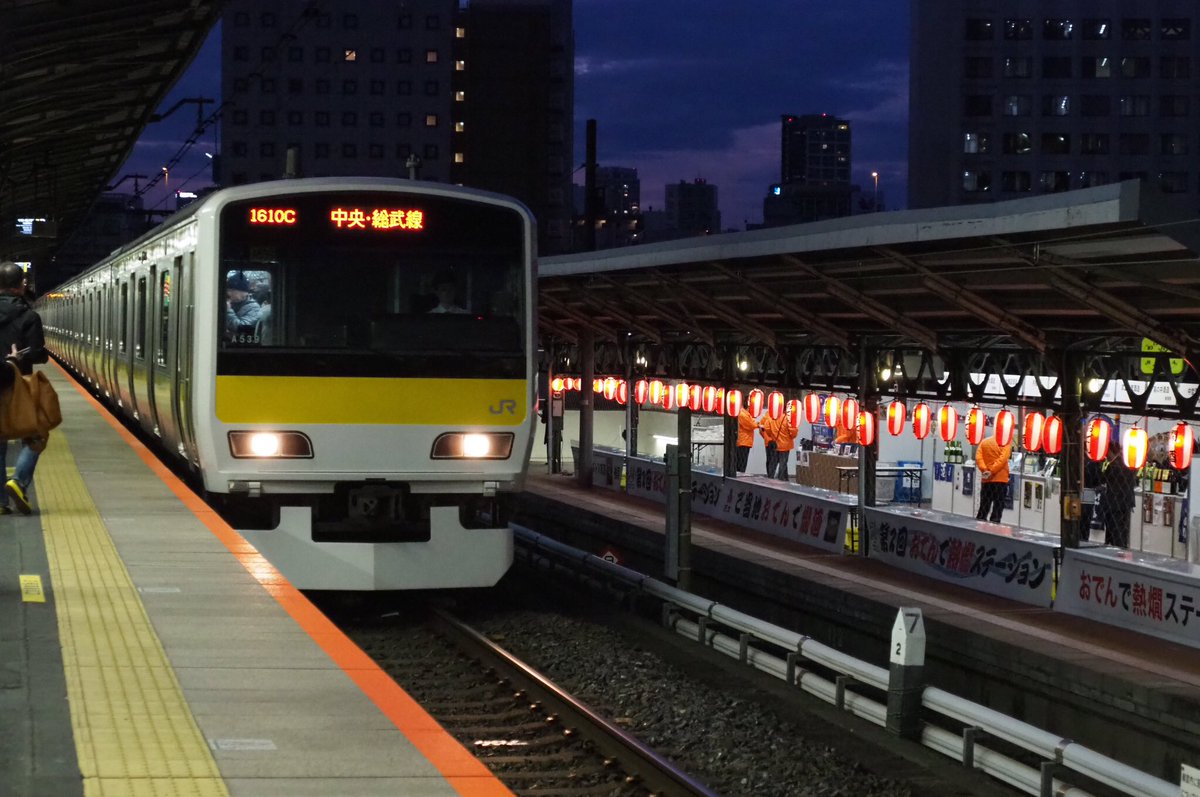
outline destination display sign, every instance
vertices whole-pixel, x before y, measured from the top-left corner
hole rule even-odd
[[[336,206],[328,211],[328,220],[333,229],[348,231],[419,231],[425,229],[425,211],[414,208]],[[253,226],[290,227],[297,225],[301,219],[300,213],[295,207],[265,207],[253,206],[248,208],[248,223]]]

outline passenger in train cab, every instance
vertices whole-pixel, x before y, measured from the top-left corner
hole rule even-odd
[[[253,297],[248,279],[243,271],[233,271],[226,276],[226,307],[224,327],[225,339],[230,342],[249,343],[258,342],[254,335],[261,316],[261,306]]]
[[[993,435],[989,435],[981,442],[976,451],[976,463],[981,475],[980,505],[976,516],[978,520],[988,520],[994,523],[1000,522],[1007,493],[1009,477],[1009,460],[1011,453],[1011,445],[1001,447]]]
[[[44,346],[44,336],[41,318],[29,305],[25,298],[28,285],[24,271],[13,262],[2,262],[0,266],[0,351],[11,352],[9,359],[14,359],[23,375],[32,374],[33,365],[47,362],[48,354]],[[32,507],[27,495],[40,452],[45,446],[45,440],[23,440],[12,478],[6,481],[4,493],[0,493],[0,515],[11,513],[10,500],[22,514],[31,514]],[[8,441],[0,438],[0,464],[6,461]]]
[[[747,467],[750,451],[754,444],[755,432],[758,426],[754,418],[745,407],[741,408],[738,418],[738,432],[736,452],[736,463],[735,467],[737,473],[744,473]]]
[[[457,281],[453,273],[449,271],[442,271],[435,277],[434,290],[438,304],[427,312],[434,314],[464,314],[469,312],[457,302],[457,294],[458,290]]]
[[[790,481],[790,475],[788,470],[790,455],[794,447],[796,438],[798,434],[798,429],[793,428],[791,421],[791,414],[789,412],[782,415],[775,423],[777,457],[774,478],[785,481]]]

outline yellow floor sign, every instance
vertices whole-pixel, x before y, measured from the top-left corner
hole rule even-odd
[[[20,575],[19,580],[23,602],[32,602],[45,603],[45,595],[42,583],[41,577],[37,575]]]

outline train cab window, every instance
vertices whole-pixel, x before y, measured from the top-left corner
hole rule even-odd
[[[232,202],[222,211],[219,254],[222,276],[217,373],[234,375],[347,375],[377,377],[520,377],[524,371],[528,305],[528,270],[524,219],[512,209],[449,198],[373,194],[348,196],[298,195],[273,203],[287,211],[278,213]]]

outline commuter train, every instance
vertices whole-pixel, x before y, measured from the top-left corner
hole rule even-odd
[[[206,497],[282,574],[300,588],[339,590],[435,589],[490,586],[512,563],[512,535],[501,519],[504,494],[521,489],[532,441],[536,358],[534,219],[515,200],[479,191],[399,179],[321,178],[269,182],[216,191],[37,301],[51,352],[115,410],[138,427],[204,491]]]

